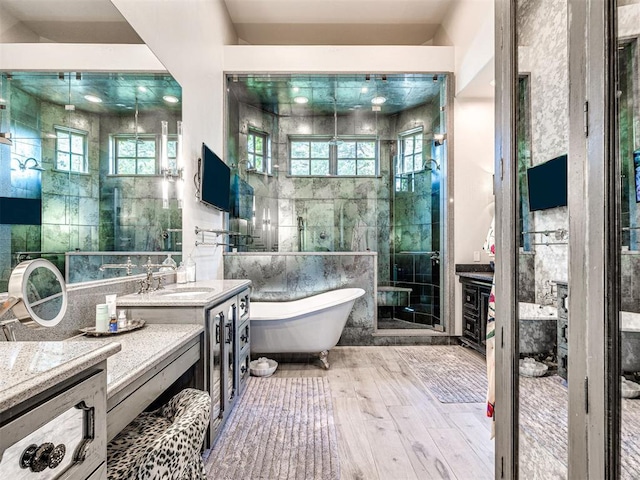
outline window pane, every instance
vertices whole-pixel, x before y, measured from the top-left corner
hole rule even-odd
[[[71,171],[78,172],[85,172],[84,160],[84,156],[82,155],[72,154],[71,157]]]
[[[416,136],[414,142],[414,152],[417,153],[422,152],[423,143],[422,136],[420,135],[418,136]]]
[[[358,160],[357,171],[357,175],[375,175],[375,160]]]
[[[135,139],[118,139],[117,142],[117,156],[134,157],[135,155]]]
[[[68,133],[64,132],[59,132],[58,130],[57,134],[58,138],[57,145],[57,150],[60,151],[69,152],[70,150],[70,136]]]
[[[137,174],[147,174],[151,175],[156,173],[155,170],[155,159],[138,159],[138,168]]]
[[[255,168],[255,157],[253,154],[249,153],[247,157],[247,168],[251,169]]]
[[[291,175],[309,175],[309,160],[291,160]]]
[[[404,140],[403,154],[405,155],[409,155],[413,153],[414,144],[413,143],[414,138],[412,137],[405,137]]]
[[[326,140],[322,142],[311,142],[311,158],[329,158],[329,144]]]
[[[171,158],[176,158],[177,156],[177,141],[169,141],[167,151],[168,149],[168,157]]]
[[[339,160],[337,164],[337,175],[356,175],[356,160]]]
[[[411,172],[414,170],[413,165],[413,157],[412,155],[408,155],[404,157],[404,172]]]
[[[339,159],[346,158],[356,158],[356,142],[348,142],[344,142],[337,145],[337,155]]]
[[[67,153],[61,152],[57,152],[56,163],[56,169],[68,171],[70,168],[70,161],[69,154]]]
[[[135,174],[135,159],[131,158],[119,158],[117,166],[117,174]]]
[[[255,158],[255,169],[261,172],[263,171],[263,157],[261,156],[256,155]]]
[[[255,153],[263,153],[263,140],[261,137],[257,136],[255,138]]]
[[[291,158],[309,158],[309,142],[305,142],[291,141]]]
[[[311,175],[329,175],[329,164],[328,160],[311,160]]]
[[[365,158],[368,159],[376,159],[376,154],[375,141],[370,142],[358,142],[358,150],[357,155],[359,159]]]
[[[85,153],[84,144],[84,137],[79,135],[72,135],[71,138],[72,144],[71,142],[72,153],[81,154],[81,155]]]
[[[138,157],[151,157],[155,158],[156,155],[155,140],[138,140]]]
[[[252,153],[255,152],[255,148],[254,146],[255,140],[255,136],[252,134],[248,134],[247,141],[247,150]]]

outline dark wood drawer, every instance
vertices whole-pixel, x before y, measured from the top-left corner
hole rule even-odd
[[[557,357],[558,363],[558,375],[566,380],[567,379],[568,365],[568,350],[563,348],[558,348],[558,353]]]
[[[468,285],[463,285],[463,302],[464,306],[477,312],[478,306],[478,289],[476,286]]]

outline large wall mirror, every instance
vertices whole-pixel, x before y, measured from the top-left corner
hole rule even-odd
[[[0,292],[6,291],[11,269],[23,260],[44,258],[57,265],[69,284],[143,272],[142,268],[99,268],[124,264],[130,256],[133,264],[142,265],[150,254],[155,263],[160,263],[168,252],[181,252],[181,212],[176,194],[175,177],[162,172],[178,170],[178,125],[181,120],[181,87],[169,74],[155,74],[64,72],[2,72],[0,78],[0,132],[10,134],[11,139],[0,144]]]

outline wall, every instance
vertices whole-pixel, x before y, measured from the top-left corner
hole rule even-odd
[[[197,159],[201,154],[202,141],[220,154],[223,150],[224,97],[223,60],[223,45],[236,43],[237,39],[223,0],[191,0],[187,2],[176,0],[169,0],[161,2],[141,2],[137,0],[112,0],[113,4],[182,87],[182,112],[184,131],[185,179],[193,179],[197,169]],[[206,228],[223,228],[223,214],[199,204],[195,198],[195,187],[192,181],[186,181],[183,214],[183,254],[192,253],[198,267],[198,279],[222,278],[222,261],[220,249],[208,247],[195,248],[195,226]]]

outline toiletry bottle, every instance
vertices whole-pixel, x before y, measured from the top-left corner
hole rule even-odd
[[[120,310],[118,318],[118,330],[120,330],[127,327],[128,322],[127,319],[126,315],[125,310]]]
[[[167,254],[167,258],[162,262],[162,267],[159,268],[159,272],[172,272],[176,270],[176,266],[177,266],[176,262],[172,258],[172,254]]]
[[[176,271],[176,283],[181,284],[187,283],[187,276],[186,269],[183,262],[180,262],[180,264]]]
[[[111,295],[106,295],[106,303],[108,311],[109,321],[109,332],[113,332],[117,331],[117,326],[116,303],[117,295],[113,294],[109,294]]]
[[[109,321],[108,308],[107,304],[96,304],[96,332],[108,332],[109,328]]]
[[[196,280],[196,264],[194,260],[192,258],[191,254],[189,254],[186,263],[186,270],[187,282],[195,282]]]
[[[110,317],[109,324],[109,331],[110,333],[114,333],[118,331],[118,321],[115,315],[114,315]]]

